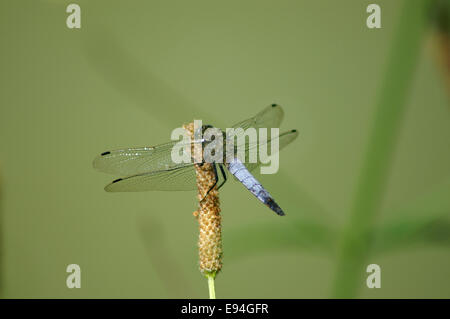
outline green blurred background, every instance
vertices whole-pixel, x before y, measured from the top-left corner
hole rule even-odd
[[[279,174],[258,177],[287,213],[287,217],[277,217],[232,179],[221,191],[223,222],[224,266],[215,283],[218,298],[289,298],[354,297],[371,298],[450,297],[450,117],[448,71],[448,15],[442,14],[448,1],[174,1],[0,0],[0,197],[1,231],[0,294],[6,298],[207,298],[207,284],[197,267],[197,223],[191,213],[196,209],[195,192],[106,193],[102,188],[115,177],[94,171],[91,160],[102,151],[133,146],[149,146],[169,141],[172,129],[195,118],[224,128],[253,115],[272,102],[280,103],[285,111],[284,129],[298,128],[301,136],[281,153]],[[81,6],[82,29],[73,30],[66,28],[66,6],[73,1]],[[366,5],[375,2],[382,7],[382,29],[366,28]],[[381,265],[382,289],[367,289],[365,268],[372,263]],[[82,289],[66,288],[66,266],[73,263],[81,265]]]

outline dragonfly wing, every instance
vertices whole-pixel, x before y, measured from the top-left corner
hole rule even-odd
[[[168,170],[183,167],[187,163],[175,163],[172,159],[171,153],[174,146],[178,143],[184,143],[184,145],[189,145],[191,144],[178,141],[173,141],[168,143],[159,145],[152,147],[132,148],[120,150],[108,151],[101,154],[94,159],[93,166],[98,170],[107,173],[115,174],[121,176],[139,175],[140,174],[156,171]]]
[[[193,164],[184,164],[184,166],[168,170],[154,171],[118,179],[107,185],[104,189],[108,192],[127,192],[150,191],[177,191],[196,190],[196,173]]]
[[[252,148],[252,143],[255,148],[260,139],[259,128],[267,128],[267,138],[269,141],[272,137],[270,128],[279,128],[284,116],[283,108],[277,104],[272,104],[264,109],[253,117],[238,123],[233,126],[234,130],[230,130],[227,135],[227,142],[233,142],[235,154],[243,154],[240,152],[245,152],[246,160],[243,162],[248,162],[248,150]],[[245,132],[248,129],[255,129],[257,132]],[[246,137],[248,133],[248,143]],[[256,136],[251,134],[256,133]]]
[[[288,145],[298,137],[298,131],[296,130],[292,130],[282,133],[278,136],[279,140],[279,146],[278,150],[274,150],[277,152],[282,149]],[[252,163],[248,162],[244,163],[248,170],[252,171],[258,167],[262,164],[259,157],[258,157],[256,163]],[[258,144],[256,143],[246,143],[246,148],[245,150],[246,154],[246,158],[250,158],[248,154],[250,150],[257,150]],[[267,143],[267,151],[270,152],[271,150],[272,142],[275,138],[271,138]],[[275,154],[274,152],[273,154],[269,154],[271,155]]]
[[[267,107],[253,117],[235,124],[232,128],[243,128],[241,129],[253,128],[257,129],[262,128],[279,128],[284,116],[284,112],[281,106],[277,104],[272,104]]]

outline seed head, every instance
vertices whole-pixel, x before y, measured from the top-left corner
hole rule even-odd
[[[220,210],[219,193],[217,189],[217,184],[212,190],[211,188],[215,183],[216,177],[213,164],[209,163],[195,164],[198,192],[197,196],[199,203],[198,209],[194,214],[198,221],[199,225],[199,238],[198,242],[199,252],[199,262],[200,270],[204,275],[211,274],[215,275],[222,269],[222,251],[221,228],[221,219]],[[188,133],[192,140],[194,140],[194,124],[190,123],[183,126]],[[191,154],[194,154],[193,145]]]

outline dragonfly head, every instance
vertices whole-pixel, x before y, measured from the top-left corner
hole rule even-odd
[[[207,124],[209,125],[202,125],[202,127],[197,128],[197,130],[195,132],[196,135],[194,135],[200,137],[203,139],[205,135],[205,132],[209,129],[214,129],[220,131],[222,134],[222,136],[225,136],[225,133],[219,129],[214,127],[214,126]],[[214,133],[217,134],[217,133],[218,132]]]
[[[205,132],[208,128],[213,128],[213,126],[211,125],[203,125],[200,127],[198,127],[194,133],[195,133],[195,136],[202,136],[202,138]]]

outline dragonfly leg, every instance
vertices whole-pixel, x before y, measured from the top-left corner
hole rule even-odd
[[[224,180],[223,181],[218,187],[218,190],[225,184],[227,180],[227,176],[225,171],[223,167],[223,164],[218,164],[222,174]]]
[[[218,182],[218,175],[215,161],[212,166],[214,171],[215,177],[215,181],[214,183],[207,192],[203,198],[200,202],[200,203],[203,202],[210,192],[217,184]]]

